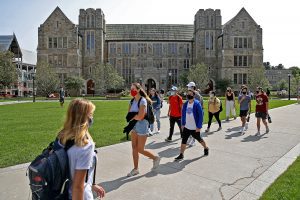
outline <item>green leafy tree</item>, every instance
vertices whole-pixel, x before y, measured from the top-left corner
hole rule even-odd
[[[298,93],[300,86],[300,74],[296,74],[291,80],[291,94],[296,94],[300,95]]]
[[[262,65],[261,67],[254,67],[249,70],[249,74],[248,83],[250,90],[255,91],[258,86],[262,87],[263,88],[270,88],[270,85],[268,80],[265,75],[265,69]]]
[[[188,83],[189,82],[188,77],[188,72],[182,72],[184,73],[180,74],[179,79],[179,86],[182,87],[186,87],[186,86]]]
[[[59,84],[59,80],[58,76],[51,67],[48,63],[42,62],[38,62],[36,68],[36,78],[37,94],[41,96],[45,96],[46,97],[57,89]]]
[[[209,81],[209,72],[208,68],[205,64],[201,63],[202,64],[197,64],[190,67],[187,78],[189,82],[190,81],[194,81],[198,89],[204,90],[206,87]]]
[[[300,70],[299,67],[295,66],[291,67],[288,69],[292,70],[292,74],[294,77],[298,74],[300,74]]]
[[[67,78],[65,82],[65,86],[69,93],[70,94],[73,96],[76,95],[74,96],[79,96],[80,92],[80,91],[84,85],[84,80],[80,77],[75,76],[71,76]]]
[[[7,87],[16,82],[17,82],[18,78],[17,74],[17,70],[16,66],[13,62],[14,56],[14,54],[8,51],[2,52],[0,50],[0,85],[3,87]]]
[[[225,93],[225,92],[227,88],[227,87],[231,87],[232,85],[232,80],[228,79],[219,79],[221,80],[217,80],[216,83],[216,89],[220,90],[220,92]]]
[[[288,84],[286,80],[284,79],[283,79],[279,81],[276,86],[278,90],[287,90],[288,88]]]

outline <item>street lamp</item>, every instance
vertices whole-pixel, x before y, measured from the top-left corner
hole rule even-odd
[[[288,74],[288,100],[290,100],[290,82],[291,74]]]
[[[32,72],[31,72],[33,83],[33,102],[35,102],[35,78],[36,72],[34,68]]]
[[[171,80],[172,72],[170,72],[168,73],[169,77],[169,88],[171,88]]]
[[[139,78],[140,84],[142,87],[142,78]]]

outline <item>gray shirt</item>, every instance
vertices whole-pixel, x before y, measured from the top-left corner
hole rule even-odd
[[[245,97],[245,98],[240,104],[240,110],[249,110],[249,102],[251,102],[251,97],[250,96],[241,94],[240,96],[239,94],[238,100],[240,101],[243,97],[244,95]]]
[[[74,178],[75,170],[88,170],[88,180],[84,185],[84,200],[93,200],[92,186],[94,170],[97,159],[96,153],[94,152],[95,146],[94,142],[89,141],[89,142],[86,146],[81,147],[74,145],[67,151],[69,162],[69,166],[71,177],[71,181]],[[69,197],[71,200],[72,196],[72,181],[71,182],[69,189]]]

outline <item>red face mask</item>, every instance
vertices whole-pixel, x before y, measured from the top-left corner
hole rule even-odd
[[[135,90],[131,90],[130,92],[132,97],[135,97],[136,96],[138,92]]]

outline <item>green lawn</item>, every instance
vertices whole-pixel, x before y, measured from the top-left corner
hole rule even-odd
[[[298,157],[296,161],[287,169],[287,171],[282,174],[264,193],[260,199],[261,200],[299,200],[300,198],[300,157]]]
[[[0,168],[27,162],[35,158],[55,137],[62,126],[68,103],[66,103],[64,108],[61,109],[58,102],[38,102],[34,103],[28,103],[8,105],[0,105]],[[98,147],[119,143],[126,140],[125,136],[122,132],[123,128],[126,124],[125,117],[128,107],[128,101],[93,101],[97,107],[94,116],[95,123],[91,129],[92,135]],[[290,104],[295,103],[295,101],[287,101],[273,100],[270,107],[273,108]],[[225,119],[225,106],[223,106],[224,110],[221,114],[221,119]],[[207,123],[207,112],[205,115],[205,123]]]

